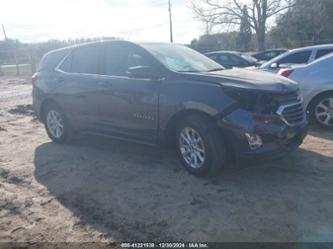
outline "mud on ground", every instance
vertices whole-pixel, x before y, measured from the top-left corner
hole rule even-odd
[[[231,170],[227,170],[215,179],[197,179],[183,170],[173,152],[140,145],[93,137],[80,137],[72,145],[58,145],[51,142],[47,136],[42,125],[34,118],[31,106],[31,87],[29,78],[0,77],[0,241],[50,241],[54,242],[73,241],[79,242],[94,241],[215,241],[333,241],[333,136],[332,132],[312,128],[309,135],[300,149],[282,160],[263,163],[251,163]]]

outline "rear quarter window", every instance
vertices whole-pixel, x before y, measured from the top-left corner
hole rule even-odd
[[[59,51],[45,55],[42,59],[39,66],[38,71],[45,71],[50,72],[55,70],[55,69],[59,64],[63,58],[67,55],[69,51],[67,50],[61,50],[63,51]]]
[[[71,54],[69,55],[68,55],[59,67],[59,69],[65,72],[70,72],[71,70],[72,62],[72,58]]]

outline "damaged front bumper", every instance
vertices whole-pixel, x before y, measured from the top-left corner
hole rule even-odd
[[[284,122],[279,115],[271,115],[255,114],[238,108],[237,110],[227,115],[218,121],[218,125],[222,130],[224,135],[233,148],[232,148],[238,158],[272,159],[281,157],[287,153],[296,149],[302,144],[308,130],[307,121],[305,120],[293,126],[291,126]]]

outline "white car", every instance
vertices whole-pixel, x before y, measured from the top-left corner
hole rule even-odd
[[[305,65],[310,63],[328,54],[333,52],[333,44],[328,44],[324,45],[320,45],[295,49],[284,53],[277,57],[276,57],[257,68],[259,70],[275,73],[278,73],[280,69],[293,67],[299,65]]]
[[[301,66],[296,68],[284,69],[280,70],[279,74],[295,81],[298,82],[301,92],[304,98],[304,102],[309,114],[309,119],[313,122],[325,127],[333,128],[333,54],[331,54],[313,62],[306,66]]]

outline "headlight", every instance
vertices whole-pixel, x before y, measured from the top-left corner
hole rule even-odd
[[[225,94],[237,101],[239,107],[246,110],[254,113],[269,114],[274,114],[279,106],[278,102],[272,97],[272,94],[263,92],[262,91],[252,90],[227,86],[223,87]]]

